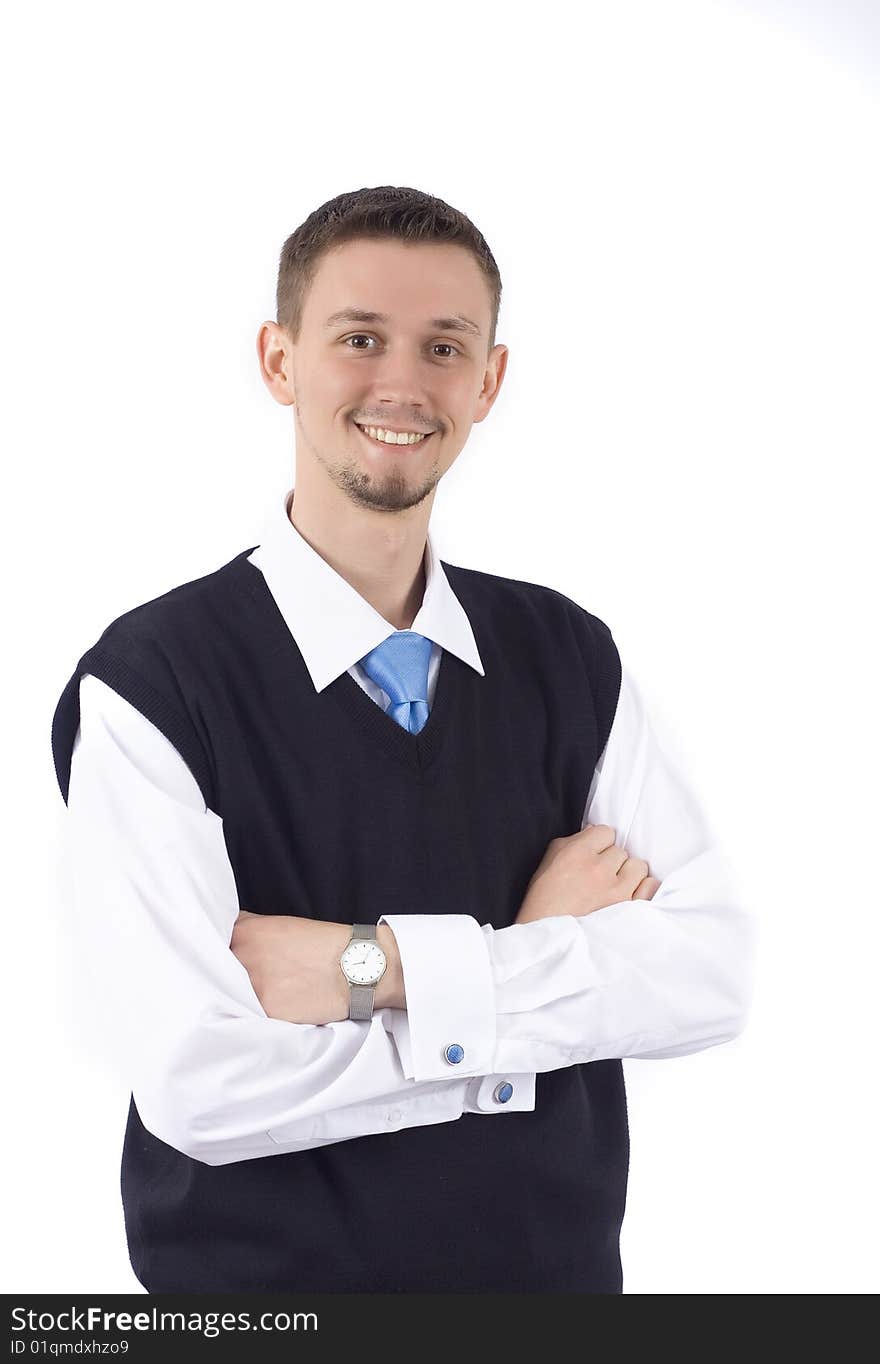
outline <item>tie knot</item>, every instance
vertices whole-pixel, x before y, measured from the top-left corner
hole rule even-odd
[[[388,693],[393,705],[418,701],[427,702],[427,676],[433,641],[415,632],[407,630],[395,632],[360,660],[360,664],[375,683]]]

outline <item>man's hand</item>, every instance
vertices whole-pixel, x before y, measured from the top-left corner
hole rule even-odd
[[[265,1013],[270,1017],[294,1023],[322,1024],[349,1019],[350,989],[338,961],[351,938],[351,925],[293,916],[257,915],[242,909],[233,928],[230,948],[245,968]],[[377,943],[385,950],[388,966],[376,988],[374,1007],[405,1007],[405,994],[400,959],[394,934],[386,923],[377,926]]]
[[[660,885],[657,879],[649,875],[647,861],[629,857],[625,850],[614,844],[615,832],[610,826],[588,825],[576,834],[551,840],[542,860],[532,878],[514,923],[525,923],[548,917],[567,915],[580,917],[612,904],[630,899],[651,899]]]

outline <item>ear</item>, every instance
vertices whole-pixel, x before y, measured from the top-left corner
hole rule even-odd
[[[256,345],[261,376],[273,398],[280,404],[286,406],[294,405],[295,399],[293,386],[292,343],[283,328],[273,321],[265,321],[257,332]]]

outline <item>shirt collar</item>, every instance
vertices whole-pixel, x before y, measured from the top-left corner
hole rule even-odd
[[[263,572],[268,587],[302,655],[318,693],[396,631],[314,548],[288,519],[294,488],[273,500],[265,520],[261,543],[247,558]],[[473,667],[481,675],[485,675],[471,625],[464,609],[451,588],[428,531],[426,536],[425,565],[426,584],[421,606],[410,628]]]

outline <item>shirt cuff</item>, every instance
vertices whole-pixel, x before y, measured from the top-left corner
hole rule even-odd
[[[400,956],[406,997],[406,1011],[395,1011],[393,1030],[405,1077],[418,1082],[490,1073],[496,1044],[496,1020],[494,979],[485,937],[477,920],[469,915],[382,914],[377,922],[386,922],[395,935]]]
[[[536,1106],[536,1073],[499,1072],[494,1074],[476,1077],[469,1081],[465,1094],[463,1112],[490,1114],[509,1112],[534,1111]]]

